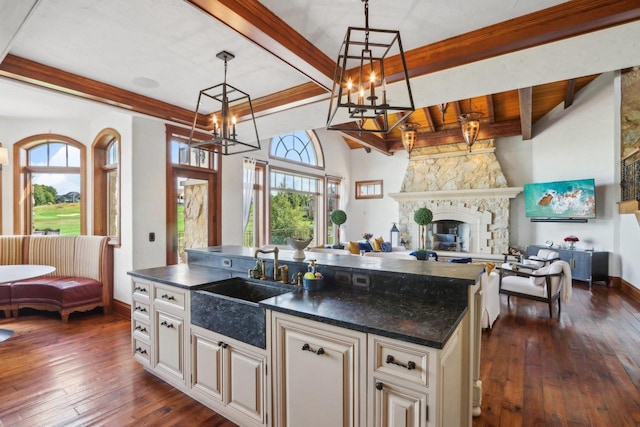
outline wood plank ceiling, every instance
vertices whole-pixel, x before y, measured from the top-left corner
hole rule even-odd
[[[583,0],[572,1],[406,52],[407,67],[412,78],[603,29],[640,19],[640,5],[637,0]],[[328,99],[328,85],[334,74],[334,61],[256,0],[187,0],[192,4],[273,54],[309,78],[309,82],[253,100],[253,107],[257,116],[276,113],[301,105]],[[471,110],[483,112],[479,139],[522,135],[524,140],[532,138],[532,125],[550,110],[563,103],[565,108],[570,106],[576,93],[598,76],[592,75],[546,84],[461,100],[451,100],[444,116],[437,106],[419,106],[408,120],[420,124],[416,147],[421,147],[464,142],[456,116]],[[179,124],[191,124],[193,113],[183,108],[77,75],[9,54],[0,65],[0,75],[9,78],[156,117]],[[350,133],[345,139],[351,148],[363,147],[389,154],[403,149],[397,128],[387,135]],[[385,73],[390,83],[399,78],[400,58],[391,58]],[[208,118],[202,117],[199,122],[202,128],[207,128]]]

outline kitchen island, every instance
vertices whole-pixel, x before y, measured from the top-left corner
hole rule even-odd
[[[391,420],[401,424],[431,426],[470,425],[472,412],[480,403],[479,361],[478,278],[483,266],[349,256],[313,254],[327,286],[322,291],[308,292],[295,285],[254,280],[259,285],[279,287],[283,293],[257,302],[255,306],[264,310],[266,345],[249,345],[242,335],[222,335],[202,322],[202,304],[192,311],[193,295],[212,283],[235,277],[247,277],[247,271],[255,265],[255,249],[223,246],[189,251],[189,264],[133,271],[132,338],[134,356],[149,370],[217,411],[242,425],[296,425],[304,420],[305,425],[394,425]],[[291,251],[281,250],[278,262],[288,268],[288,281],[307,269],[307,263],[293,260]],[[272,279],[276,260],[274,254],[259,255],[266,260],[266,275]],[[334,408],[329,419],[326,407]]]

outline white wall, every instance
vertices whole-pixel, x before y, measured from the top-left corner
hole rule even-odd
[[[372,233],[375,237],[382,236],[387,242],[390,238],[390,230],[394,222],[398,223],[399,209],[398,203],[387,194],[400,192],[409,159],[407,151],[398,151],[392,157],[373,151],[368,153],[363,149],[351,150],[350,161],[351,178],[349,203],[346,208],[348,219],[344,226],[345,236],[345,241],[354,241],[361,240],[364,232]],[[383,189],[384,197],[380,199],[355,199],[355,181],[383,180]]]
[[[534,182],[594,178],[596,185],[596,214],[597,218],[586,223],[532,223],[533,235],[533,243],[541,244],[548,240],[564,245],[564,237],[575,234],[580,240],[576,246],[579,248],[615,252],[614,233],[619,216],[617,210],[619,180],[615,173],[617,160],[615,154],[620,141],[615,138],[614,130],[618,125],[614,112],[615,97],[613,72],[602,75],[577,94],[573,105],[565,110],[561,105],[539,121],[534,127],[532,145],[533,173],[532,178]],[[613,256],[610,260],[610,274],[616,275],[620,273],[616,260]]]

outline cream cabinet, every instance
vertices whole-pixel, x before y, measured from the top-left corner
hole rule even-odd
[[[251,346],[196,326],[191,325],[191,394],[202,402],[242,425],[267,425],[267,384],[266,373],[267,359],[266,352]]]
[[[366,342],[366,334],[284,314],[273,312],[274,358],[274,406],[275,426],[363,426],[366,418],[366,399],[361,398],[365,394]]]
[[[132,346],[134,358],[154,373],[181,390],[186,390],[187,371],[188,367],[185,363],[186,357],[186,339],[185,334],[189,310],[188,291],[184,289],[138,278],[134,278],[132,282]]]
[[[436,426],[443,427],[467,425],[465,405],[461,392],[466,387],[465,365],[463,361],[460,335],[462,330],[458,327],[443,349],[439,350],[372,334],[368,335],[368,425],[378,427],[427,427]]]

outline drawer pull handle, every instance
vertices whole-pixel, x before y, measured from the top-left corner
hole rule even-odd
[[[395,360],[394,356],[390,355],[387,355],[386,359],[386,363],[389,364],[394,364],[405,368],[408,370],[412,370],[416,368],[416,364],[412,361],[409,361],[406,365],[396,361]]]
[[[382,390],[383,388],[383,383],[381,382],[376,382],[375,384],[375,388],[378,390]]]
[[[175,301],[176,299],[175,297],[171,295],[172,296],[165,294],[160,297],[163,299],[165,299],[171,301]]]
[[[147,332],[147,329],[146,328],[139,325],[135,327],[135,330],[143,332]]]
[[[321,347],[317,349],[319,350],[313,350],[308,343],[306,343],[302,346],[302,350],[305,351],[309,351],[318,355],[321,355],[325,353],[324,349]]]
[[[135,351],[136,353],[143,354],[147,354],[147,351],[141,348],[142,347],[137,347]]]
[[[147,312],[146,308],[140,306],[136,306],[135,311],[143,312]]]
[[[147,289],[145,288],[136,286],[134,290],[137,291],[144,293],[147,293]]]
[[[161,324],[161,326],[166,326],[168,328],[174,328],[174,325],[171,323],[166,322],[168,321],[162,321]]]
[[[228,346],[228,344],[222,341],[219,341],[218,344],[218,346],[224,349],[226,349]]]

